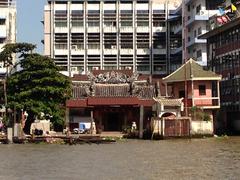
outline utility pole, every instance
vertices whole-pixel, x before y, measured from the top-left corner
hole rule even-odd
[[[170,51],[171,53],[170,46],[171,41],[170,36],[170,32],[169,17],[169,1],[170,0],[166,1],[165,5],[165,9],[166,13],[165,12],[166,26],[166,52],[167,50],[166,56],[167,61],[166,63],[166,67],[167,65],[166,70],[167,74],[170,74]]]
[[[4,97],[5,111],[5,121],[8,122],[8,118],[7,103],[8,103],[7,98],[7,85],[8,71],[8,64],[7,62],[6,69],[6,75],[4,81]]]
[[[182,22],[183,34],[182,32],[183,39],[182,37],[183,41],[183,63],[185,64],[184,69],[184,85],[185,97],[184,99],[185,103],[184,101],[185,107],[185,116],[188,116],[188,92],[187,75],[187,71],[186,67],[187,69],[185,62],[186,64],[187,58],[187,49],[186,45],[187,40],[185,39],[188,39],[188,34],[187,36],[188,30],[186,28],[186,17],[187,17],[185,9],[185,1],[182,1]]]
[[[5,116],[7,120],[7,106],[6,108],[7,104],[7,98],[6,85],[6,77],[3,81],[4,91],[4,97],[5,111]]]

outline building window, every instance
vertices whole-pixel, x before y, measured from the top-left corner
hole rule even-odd
[[[137,71],[149,71],[149,66],[137,66]]]
[[[0,19],[0,25],[5,25],[6,23],[6,19]]]
[[[5,38],[0,38],[0,44],[3,44],[5,42]]]
[[[199,85],[199,95],[201,96],[206,95],[206,86],[204,85]]]
[[[58,21],[60,22],[56,21],[55,23],[55,27],[63,27],[61,28],[67,27],[67,22],[65,21],[66,22],[61,21],[63,22]]]
[[[202,28],[200,26],[198,29],[198,35],[201,35],[202,33]]]
[[[185,98],[185,91],[184,90],[180,90],[179,93],[179,98]]]
[[[197,52],[197,58],[200,58],[202,56],[202,52],[203,51],[199,50]]]
[[[201,9],[201,4],[197,6],[196,9],[196,14],[199,14]]]
[[[121,23],[121,27],[132,27],[132,21],[122,21]]]

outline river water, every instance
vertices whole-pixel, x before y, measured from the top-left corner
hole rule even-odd
[[[186,139],[155,141],[133,140],[125,140],[112,144],[93,144],[75,145],[71,146],[67,145],[59,145],[31,144],[19,145],[15,144],[5,145],[0,145],[0,180],[16,180],[20,179],[29,180],[53,180],[57,179],[66,180],[83,180],[87,179],[94,180],[148,180],[173,179],[240,179],[240,137],[230,137],[226,138]]]

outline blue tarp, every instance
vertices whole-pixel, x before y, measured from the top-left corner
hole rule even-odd
[[[86,128],[85,124],[83,123],[79,123],[79,129],[81,130],[85,130]]]

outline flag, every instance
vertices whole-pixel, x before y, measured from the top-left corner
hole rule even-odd
[[[225,24],[226,22],[227,24],[228,20],[226,16],[222,16],[222,19]]]
[[[220,8],[219,7],[219,11],[220,15],[226,14],[225,13],[224,9]]]
[[[217,21],[218,23],[223,24],[223,20],[222,17],[217,17]]]
[[[230,21],[230,20],[227,15],[225,15],[217,17],[217,22],[222,25],[223,24],[224,24]]]
[[[231,4],[231,8],[232,12],[237,11],[237,9],[235,5]]]

